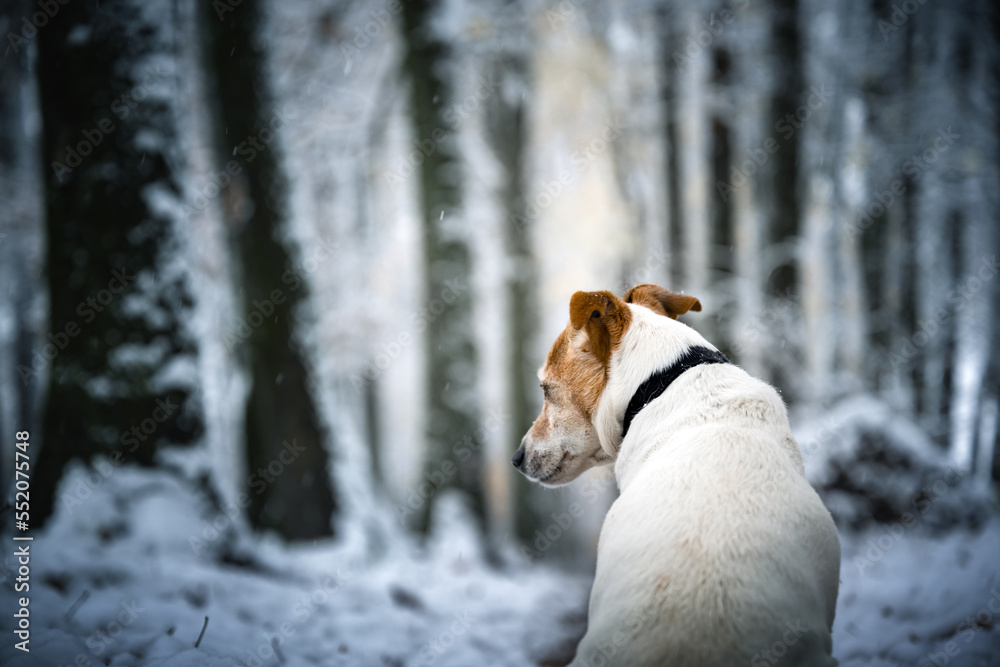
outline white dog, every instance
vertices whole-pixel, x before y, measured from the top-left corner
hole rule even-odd
[[[699,300],[652,285],[640,285],[622,299],[608,292],[576,292],[570,301],[570,323],[555,342],[539,375],[545,398],[541,412],[513,458],[514,465],[528,477],[551,487],[569,482],[594,465],[613,463],[620,494],[609,511],[601,532],[587,632],[570,667],[636,667],[835,666],[830,642],[839,582],[840,542],[831,516],[804,476],[802,458],[790,431],[785,405],[775,390],[729,362],[695,330],[675,320],[678,315],[701,308]]]

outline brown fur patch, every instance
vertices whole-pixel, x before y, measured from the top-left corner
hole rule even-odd
[[[646,307],[662,315],[675,319],[689,311],[701,311],[702,307],[699,300],[695,297],[676,293],[653,284],[644,284],[631,288],[624,297],[626,303],[635,303]]]
[[[631,320],[631,313],[626,305],[617,297],[609,292],[578,292],[573,295],[570,304],[570,322],[566,329],[558,336],[549,353],[543,374],[546,379],[559,387],[561,392],[567,392],[574,406],[589,419],[593,414],[605,385],[612,351],[618,346]],[[539,436],[544,427],[540,425],[534,435]]]
[[[585,417],[590,418],[595,410],[606,381],[606,368],[591,352],[576,347],[569,341],[570,335],[576,334],[569,326],[559,337],[546,365],[544,373],[546,379],[559,387],[558,392],[565,392],[569,400]],[[543,416],[548,403],[543,408]],[[559,345],[559,339],[564,341]]]
[[[606,369],[610,362],[611,353],[620,342],[631,320],[632,315],[627,306],[616,296],[607,290],[598,292],[576,292],[570,299],[570,325],[576,330],[586,331],[591,347],[591,351]]]

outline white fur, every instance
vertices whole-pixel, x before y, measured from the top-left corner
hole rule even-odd
[[[838,589],[840,552],[838,534],[829,513],[804,477],[801,456],[791,435],[784,405],[776,390],[731,364],[708,364],[688,370],[634,418],[625,441],[620,437],[626,405],[639,385],[655,372],[673,362],[692,345],[712,346],[692,328],[632,303],[633,320],[611,360],[608,380],[593,420],[603,451],[615,459],[615,473],[621,494],[608,513],[600,536],[596,576],[591,596],[588,630],[570,667],[609,665],[629,667],[732,667],[739,665],[833,666],[830,637]]]

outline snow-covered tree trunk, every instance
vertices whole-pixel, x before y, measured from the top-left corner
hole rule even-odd
[[[707,32],[703,25],[705,12],[686,7],[677,14],[684,27],[683,59],[674,59],[673,65],[679,70],[676,76],[676,86],[678,141],[677,148],[679,152],[678,166],[679,196],[683,235],[683,250],[678,249],[674,257],[684,265],[685,282],[679,289],[705,300],[710,284],[710,247],[712,223],[712,209],[709,194],[712,183],[710,158],[709,153],[710,139],[708,90],[712,51],[698,42],[699,34]],[[711,309],[715,304],[705,303],[706,308]],[[700,324],[699,329],[708,329]]]
[[[795,297],[794,292],[797,286],[797,267],[794,259],[798,244],[802,212],[802,197],[805,187],[800,159],[803,153],[802,124],[796,115],[806,96],[808,87],[805,83],[805,54],[808,48],[808,35],[804,40],[802,32],[808,24],[806,15],[809,9],[795,0],[777,0],[768,15],[771,23],[770,38],[770,61],[775,82],[771,95],[767,123],[778,145],[770,175],[769,199],[773,200],[773,212],[770,217],[763,265],[768,274],[768,294],[786,300]]]
[[[798,260],[798,271],[801,277],[804,337],[802,343],[805,371],[804,395],[815,400],[829,397],[833,376],[836,345],[836,321],[833,314],[839,291],[835,278],[837,238],[835,224],[840,221],[838,193],[833,175],[834,157],[840,154],[840,120],[837,113],[840,85],[836,69],[831,66],[838,49],[839,5],[803,5],[800,21],[804,37],[804,74],[810,89],[803,93],[789,123],[801,134],[801,176],[803,184],[802,238]]]
[[[774,19],[770,11],[753,13],[737,7],[731,38],[726,41],[731,51],[733,100],[729,107],[732,126],[732,143],[731,158],[723,173],[716,173],[715,197],[731,207],[734,249],[734,274],[731,291],[733,316],[729,322],[733,350],[739,364],[752,374],[762,376],[766,374],[766,351],[764,345],[777,320],[774,314],[766,311],[766,277],[763,259],[769,216],[774,215],[772,199],[764,194],[773,190],[779,146],[772,124],[768,123],[770,98],[776,85],[772,60],[783,62],[785,58],[768,57],[768,65],[762,68],[753,55],[763,52]],[[734,181],[734,174],[743,175],[744,168],[755,173],[744,177],[748,182]]]
[[[604,39],[607,6],[554,4],[543,5],[532,22],[535,47],[531,54],[531,101],[527,115],[527,127],[525,212],[530,224],[532,251],[539,261],[536,294],[538,305],[537,337],[530,343],[535,367],[541,366],[554,339],[567,323],[569,298],[575,291],[613,288],[621,281],[623,267],[635,251],[633,240],[638,232],[618,184],[617,143],[627,129],[616,114],[615,102],[606,95],[612,65]],[[589,561],[589,547],[596,539],[601,524],[601,511],[588,512],[575,523],[572,536],[555,542],[546,556],[557,554],[582,563]],[[544,491],[536,494],[536,511],[545,518],[566,505],[567,497]],[[588,499],[589,506],[607,501],[614,489],[598,482],[599,492]],[[579,499],[584,482],[566,489],[569,498]],[[526,546],[537,551],[537,535]]]
[[[939,90],[920,89],[918,110],[909,134],[917,172],[914,182],[916,193],[912,224],[916,232],[915,254],[918,267],[914,284],[917,296],[915,325],[903,342],[904,356],[913,356],[918,380],[918,410],[925,428],[942,444],[948,440],[950,392],[954,386],[955,304],[949,303],[948,294],[956,285],[960,269],[959,263],[960,229],[965,223],[957,213],[960,205],[950,181],[950,171],[959,164],[963,147],[969,144],[968,128],[962,122],[961,104],[951,86]],[[959,18],[955,13],[932,5],[913,17],[917,39],[939,40],[956,31]],[[955,74],[950,53],[939,50],[929,51],[915,50],[913,67],[917,76],[945,80]],[[942,131],[947,135],[950,128],[959,130],[958,146],[940,142]],[[941,326],[942,320],[953,320],[949,326]]]
[[[452,92],[444,117],[455,137],[456,162],[460,176],[461,204],[455,214],[467,229],[471,263],[470,284],[472,299],[470,326],[476,341],[478,375],[476,389],[482,404],[475,445],[481,447],[486,521],[492,545],[512,535],[529,538],[539,521],[532,501],[540,490],[513,469],[510,459],[535,417],[537,402],[536,360],[531,347],[537,320],[535,294],[537,279],[531,245],[533,222],[524,205],[524,158],[526,143],[525,108],[529,99],[527,60],[531,36],[522,7],[500,7],[487,2],[469,2],[459,7],[440,6],[431,21],[436,35],[453,46],[446,66]]]
[[[35,471],[32,519],[43,520],[54,508],[56,487],[67,460],[104,454],[116,460],[152,464],[161,444],[186,444],[198,436],[201,423],[200,408],[191,397],[196,388],[195,345],[185,324],[192,299],[184,272],[175,258],[178,215],[178,162],[174,146],[178,116],[174,105],[176,68],[174,33],[176,27],[171,6],[121,0],[94,5],[84,3],[61,6],[59,17],[38,33],[38,81],[44,134],[47,260],[53,356],[42,349],[27,372],[50,379],[44,415],[42,455],[47,463]]]
[[[664,149],[664,194],[667,208],[663,236],[669,252],[665,274],[666,285],[672,289],[683,289],[684,277],[683,272],[682,231],[683,219],[680,176],[681,142],[679,116],[679,87],[680,67],[686,60],[683,50],[683,27],[677,19],[677,12],[669,2],[664,2],[657,10],[655,17],[658,34],[663,50],[659,72],[661,105],[664,125],[663,133]]]
[[[223,335],[228,347],[242,355],[248,369],[250,387],[243,414],[248,469],[254,473],[249,515],[255,526],[273,529],[289,539],[311,539],[332,534],[338,500],[328,470],[328,432],[320,417],[316,388],[318,379],[311,374],[305,352],[296,335],[297,308],[309,288],[306,269],[291,261],[286,220],[288,215],[287,184],[279,156],[280,144],[276,137],[283,126],[295,121],[293,110],[277,106],[270,96],[266,65],[259,41],[263,12],[259,0],[248,0],[231,12],[220,14],[214,6],[204,6],[206,53],[215,90],[215,172],[229,175],[222,189],[226,207],[225,222],[230,234],[241,303],[233,327]],[[231,56],[237,49],[243,56],[237,60]]]
[[[37,423],[38,404],[44,385],[44,378],[30,373],[18,373],[18,367],[29,369],[38,346],[51,343],[44,335],[46,305],[43,291],[35,282],[43,269],[43,215],[42,168],[40,164],[40,128],[37,122],[38,100],[37,86],[32,70],[36,52],[34,43],[24,40],[10,40],[8,35],[4,58],[0,62],[0,87],[5,93],[0,100],[0,199],[4,204],[0,209],[0,284],[7,287],[0,291],[0,432],[33,431]],[[7,487],[14,479],[14,438],[8,436],[0,445],[0,497],[8,498]],[[21,17],[32,14],[31,2],[18,0],[6,4],[0,11],[0,20],[17,30],[21,29]]]
[[[669,269],[671,262],[669,202],[672,196],[671,182],[668,176],[667,105],[659,79],[667,76],[669,52],[664,44],[660,21],[653,7],[643,6],[627,8],[618,4],[607,7],[608,17],[604,37],[607,44],[610,72],[608,87],[611,109],[616,118],[627,119],[613,148],[614,165],[618,187],[627,206],[628,226],[637,230],[637,238],[620,283],[613,286],[618,293],[643,282],[670,285]]]
[[[338,538],[363,552],[380,549],[385,539],[396,535],[412,509],[422,453],[422,408],[413,397],[424,391],[419,375],[424,334],[417,325],[427,313],[421,284],[411,278],[420,271],[422,251],[418,231],[413,161],[423,157],[410,138],[406,88],[402,85],[402,4],[332,6],[322,3],[266,2],[263,23],[267,41],[266,70],[275,99],[295,116],[280,133],[280,169],[287,175],[289,252],[309,291],[301,306],[302,322],[297,336],[310,365],[322,423],[331,433],[327,467],[339,500]],[[396,504],[396,516],[390,516],[390,501]]]
[[[238,351],[226,346],[225,335],[230,331],[236,310],[235,295],[228,280],[232,255],[224,222],[223,196],[211,197],[217,177],[211,106],[210,78],[204,68],[205,56],[203,40],[181,39],[180,35],[199,35],[205,18],[195,0],[180,0],[177,4],[178,93],[177,102],[179,112],[185,120],[178,124],[178,142],[186,162],[182,187],[186,215],[179,226],[184,253],[191,262],[191,282],[198,285],[191,326],[199,344],[198,364],[205,419],[204,450],[201,456],[185,455],[171,460],[195,476],[206,474],[221,503],[238,507],[240,495],[248,492],[247,480],[249,476],[242,432],[242,407],[247,394],[246,378],[240,367]]]
[[[861,244],[852,232],[856,223],[856,212],[863,209],[866,204],[867,165],[870,148],[865,138],[867,128],[864,123],[866,112],[861,99],[848,96],[843,107],[844,156],[837,175],[843,202],[836,225],[835,238],[837,253],[840,258],[838,320],[843,322],[837,342],[840,377],[840,391],[854,390],[863,385],[866,378],[866,355],[869,332],[867,321],[870,310],[870,299],[864,279],[864,258]],[[874,244],[875,238],[867,238],[866,242]]]
[[[798,322],[803,308],[803,296],[796,256],[800,248],[800,236],[803,219],[802,205],[805,188],[801,158],[802,154],[803,134],[796,114],[805,96],[804,52],[806,48],[801,34],[803,10],[797,0],[777,0],[770,9],[764,11],[769,26],[767,56],[773,84],[767,93],[769,98],[764,122],[769,136],[774,139],[774,153],[762,173],[761,201],[763,205],[765,232],[761,240],[761,270],[765,277],[764,297],[758,330],[765,332],[757,346],[772,344],[777,346],[772,353],[765,353],[765,377],[785,390],[797,391],[803,371],[802,354],[797,334],[791,325]]]
[[[423,276],[427,298],[441,308],[428,323],[425,348],[427,376],[426,403],[427,413],[426,430],[427,452],[424,470],[429,479],[442,480],[438,487],[459,489],[466,496],[482,530],[486,531],[486,503],[482,485],[482,443],[477,437],[480,415],[480,403],[475,380],[477,368],[476,342],[473,336],[470,253],[459,215],[461,210],[461,185],[456,168],[454,130],[445,115],[448,107],[456,102],[451,82],[445,80],[450,56],[448,47],[433,30],[430,22],[433,5],[427,0],[404,3],[403,13],[407,48],[405,57],[416,142],[427,147],[418,175],[424,256]],[[418,526],[423,531],[429,530],[432,510],[440,496],[436,495],[420,508]]]
[[[493,424],[487,419],[487,432],[490,437],[485,479],[490,497],[492,528],[497,536],[512,534],[527,540],[539,522],[532,499],[539,490],[511,467],[510,458],[534,420],[537,406],[537,364],[531,344],[537,334],[536,267],[531,245],[533,226],[525,215],[524,176],[528,82],[526,55],[531,36],[521,16],[506,12],[494,18],[499,31],[477,46],[485,52],[477,59],[476,76],[463,87],[473,95],[470,83],[486,81],[495,87],[464,134],[463,143],[467,148],[467,211],[473,226],[485,232],[476,236],[477,257],[485,275],[478,286],[494,296],[478,300],[476,320],[484,324],[479,337],[492,349],[496,372],[491,372],[484,350],[484,380],[500,379],[501,396],[482,386],[487,405],[494,406]],[[504,252],[490,262],[485,256],[494,255],[496,238],[502,239]],[[490,219],[476,221],[474,207]],[[492,313],[504,313],[500,327]],[[493,341],[483,328],[497,332]],[[489,192],[475,192],[475,183]],[[497,419],[495,415],[509,415],[509,419]]]
[[[950,458],[959,468],[976,471],[977,477],[988,479],[992,468],[997,427],[997,397],[1000,387],[987,384],[997,359],[999,335],[995,308],[1000,292],[1000,257],[997,252],[1000,242],[997,224],[1000,208],[996,185],[1000,180],[998,123],[996,79],[1000,70],[1000,53],[990,19],[996,21],[1000,10],[995,6],[981,14],[978,7],[965,17],[966,24],[960,28],[970,41],[968,61],[956,63],[956,75],[965,85],[960,88],[965,93],[959,103],[964,118],[961,128],[970,138],[957,166],[963,176],[963,186],[955,194],[956,208],[961,205],[957,275],[957,284],[948,296],[948,302],[956,302],[954,370],[950,410]]]

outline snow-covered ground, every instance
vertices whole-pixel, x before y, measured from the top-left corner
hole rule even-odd
[[[65,506],[31,544],[31,654],[14,650],[10,611],[5,611],[0,664],[15,667],[42,665],[149,665],[158,667],[260,665],[513,666],[566,664],[584,627],[588,580],[543,566],[529,567],[516,556],[500,571],[485,564],[456,504],[446,503],[439,531],[420,552],[412,546],[391,546],[367,563],[330,545],[288,547],[268,538],[213,537],[210,521],[228,529],[196,491],[167,472],[122,467],[99,484],[79,506]],[[1000,665],[1000,522],[993,519],[978,531],[958,530],[933,538],[919,530],[877,527],[843,537],[842,586],[835,630],[835,652],[842,665]],[[86,470],[75,466],[64,482],[64,490],[85,484]],[[13,610],[13,584],[7,571],[0,607]],[[207,616],[208,624],[199,647],[194,648]]]
[[[502,573],[483,565],[475,542],[455,516],[440,523],[447,540],[434,537],[420,555],[413,549],[400,549],[366,566],[329,545],[291,548],[266,539],[226,549],[225,563],[219,557],[223,536],[213,543],[209,522],[226,523],[190,488],[163,472],[123,468],[113,474],[71,513],[63,510],[32,543],[31,588],[32,639],[30,656],[14,649],[11,639],[12,581],[4,582],[4,644],[0,649],[0,664],[11,666],[58,665],[302,665],[510,665],[560,664],[558,657],[571,655],[576,638],[582,633],[588,581],[539,569],[527,570],[518,562]],[[72,489],[85,475],[80,467],[66,478],[63,489]],[[210,619],[199,647],[194,647],[206,618]]]
[[[1000,666],[1000,522],[993,520],[980,533],[958,530],[943,537],[933,538],[880,528],[853,535],[842,535],[843,558],[837,616],[834,628],[835,655],[842,665],[887,666]]]

